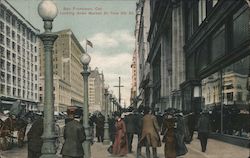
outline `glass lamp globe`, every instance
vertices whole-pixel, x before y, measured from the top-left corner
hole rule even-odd
[[[107,91],[109,89],[109,85],[105,84],[104,87]]]
[[[54,2],[50,0],[43,0],[43,1],[39,3],[38,8],[38,12],[41,18],[45,21],[53,21],[56,16],[57,16],[58,10]]]
[[[87,53],[83,53],[83,55],[81,57],[81,61],[83,65],[88,65],[90,63],[91,59],[91,58]]]

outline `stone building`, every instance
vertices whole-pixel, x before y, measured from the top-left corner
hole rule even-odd
[[[36,28],[19,13],[8,1],[4,0],[0,0],[0,96],[1,108],[9,109],[11,104],[17,100],[21,100],[22,104],[25,105],[27,110],[36,110],[39,99],[38,91],[39,81],[39,63],[38,38],[39,30]]]
[[[67,108],[67,106],[78,106],[83,107],[83,78],[81,72],[83,71],[82,64],[80,61],[81,54],[86,52],[85,51],[80,44],[71,30],[68,29],[57,32],[58,36],[57,40],[55,42],[53,52],[53,65],[54,81],[55,111],[65,111]],[[40,77],[41,81],[40,86],[40,96],[41,106],[43,106],[43,100],[44,94],[43,96],[44,84],[44,53],[42,43],[41,43],[39,48],[41,53],[40,54]]]
[[[88,81],[89,79],[89,110],[92,114],[95,111],[105,111],[105,104],[104,87],[104,76],[102,72],[99,72],[98,68],[94,68],[96,69],[90,71],[90,75]]]
[[[148,49],[148,54],[142,55],[142,59],[144,58],[149,64],[149,73],[144,74],[144,82],[140,82],[142,87],[146,87],[144,84],[148,82],[148,93],[145,98],[149,98],[148,105],[160,111],[164,111],[166,109],[170,107],[181,109],[182,105],[181,93],[180,84],[185,81],[185,58],[184,51],[183,47],[185,42],[184,35],[184,17],[184,2],[180,1],[166,1],[157,0],[153,1],[150,1],[150,14],[148,18],[150,19],[150,24],[149,31],[144,36],[147,40],[149,44]],[[145,23],[143,27],[145,30]],[[146,70],[147,72],[147,65]]]
[[[223,0],[192,0],[185,2],[185,46],[184,44],[186,67],[186,80],[180,85],[182,93],[182,110],[188,112],[193,112],[196,114],[202,110],[210,110],[211,116],[211,120],[212,132],[219,134],[220,139],[247,146],[247,142],[243,136],[247,138],[250,133],[248,129],[249,125],[249,121],[250,83],[250,50],[249,46],[250,36],[250,29],[249,24],[250,10],[246,0],[231,1]]]
[[[131,65],[132,69],[132,74],[134,66],[136,66],[136,70],[133,71],[137,73],[135,79],[132,76],[132,80],[136,79],[138,81],[132,86],[137,88],[132,88],[137,90],[131,96],[131,100],[134,106],[140,106],[149,105],[149,93],[150,89],[149,84],[149,63],[146,61],[149,50],[149,43],[147,42],[147,38],[149,30],[150,22],[150,0],[140,0],[137,2],[136,11],[136,15],[135,36],[135,50],[133,56],[133,63],[135,63]],[[131,82],[134,83],[136,82]]]
[[[194,113],[197,117],[201,110],[209,110],[211,115],[212,132],[219,134],[220,139],[229,140],[233,143],[238,142],[242,145],[247,144],[242,137],[248,137],[249,133],[248,126],[250,125],[244,120],[250,120],[249,115],[250,91],[250,59],[249,55],[250,49],[249,45],[250,37],[249,17],[250,17],[249,1],[245,0],[231,1],[225,0],[155,0],[150,2],[150,27],[147,39],[149,43],[149,53],[146,60],[150,63],[150,75],[149,79],[150,95],[150,106],[161,111],[170,107],[176,108],[181,110],[185,113]],[[140,70],[139,65],[136,69]],[[143,58],[139,56],[140,60]],[[233,135],[234,137],[228,136]]]

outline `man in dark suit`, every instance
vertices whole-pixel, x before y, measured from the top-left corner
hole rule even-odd
[[[41,137],[43,133],[43,120],[42,116],[39,116],[37,120],[32,124],[32,126],[27,134],[28,142],[28,158],[39,158],[41,155],[41,150],[43,142],[42,138]]]
[[[132,152],[132,148],[133,136],[136,132],[135,121],[135,115],[131,112],[130,114],[126,115],[124,119],[126,127],[127,136],[128,142],[128,152],[130,153]]]
[[[108,118],[109,128],[109,132],[110,140],[112,141],[112,145],[114,143],[116,130],[115,124],[115,120],[114,116],[112,116]]]
[[[135,119],[134,121],[135,131],[135,135],[136,133],[138,137],[137,150],[137,155],[136,153],[137,157],[135,158],[139,158],[143,157],[141,154],[141,147],[142,147],[140,143],[139,142],[140,138],[141,140],[142,129],[142,125],[143,115],[141,113],[140,114],[136,108],[133,112],[134,114]]]
[[[205,112],[202,112],[202,114],[198,121],[198,137],[200,140],[202,151],[203,152],[205,152],[206,151],[207,143],[208,138],[210,129],[209,116],[208,112],[207,111],[203,111]]]
[[[105,117],[100,113],[99,113],[96,119],[96,123],[95,121],[96,125],[96,135],[98,142],[103,142],[104,136],[104,123]]]
[[[65,141],[63,145],[61,153],[63,156],[63,158],[82,158],[84,155],[83,146],[82,148],[82,143],[85,141],[86,137],[84,130],[84,128],[80,123],[80,119],[78,114],[78,116],[74,115],[75,117],[75,119],[67,123],[64,130],[64,137]]]

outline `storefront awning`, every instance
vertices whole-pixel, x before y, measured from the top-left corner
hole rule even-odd
[[[11,105],[15,102],[11,101],[7,101],[4,100],[0,101],[1,106],[3,104],[7,104]]]

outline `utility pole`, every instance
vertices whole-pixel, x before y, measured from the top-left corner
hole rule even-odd
[[[250,7],[250,0],[245,0],[249,7]]]
[[[121,84],[121,79],[119,75],[119,85],[118,86],[114,86],[114,87],[118,87],[119,91],[119,100],[118,98],[119,101],[120,106],[121,104],[121,87],[125,87],[122,85]]]

